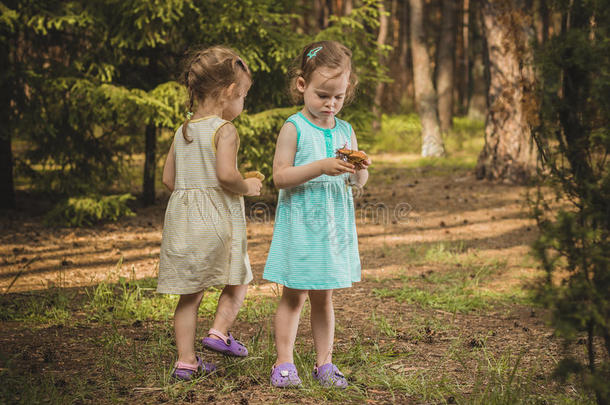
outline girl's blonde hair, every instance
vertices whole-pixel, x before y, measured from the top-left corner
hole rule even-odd
[[[223,46],[213,46],[208,48],[202,49],[194,52],[187,60],[183,77],[184,83],[187,89],[189,98],[188,111],[192,112],[195,102],[201,103],[206,99],[210,97],[216,97],[220,95],[221,91],[227,88],[233,83],[238,83],[240,71],[245,73],[251,82],[251,74],[249,69],[245,63],[234,50]],[[182,127],[183,138],[189,143],[193,140],[187,135],[187,127],[190,120],[190,113]]]
[[[349,70],[350,73],[345,98],[345,103],[349,103],[353,99],[358,82],[358,79],[352,65],[352,54],[351,50],[342,44],[336,41],[318,41],[310,44],[306,46],[295,60],[291,71],[290,88],[290,93],[292,100],[296,103],[301,103],[303,99],[303,95],[297,88],[296,84],[299,77],[301,77],[307,82],[310,80],[311,76],[316,69],[323,67],[334,69]]]

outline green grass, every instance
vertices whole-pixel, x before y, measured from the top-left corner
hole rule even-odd
[[[404,153],[421,154],[421,124],[418,114],[387,115],[383,113],[381,123],[381,130],[374,136],[371,148],[372,153],[388,152],[395,153]],[[446,151],[449,155],[464,153],[476,156],[484,144],[484,122],[470,119],[466,117],[454,117],[452,131],[444,139]]]
[[[415,276],[402,276],[398,281],[399,286],[379,288],[373,290],[374,295],[380,298],[392,298],[401,303],[416,304],[423,308],[432,308],[454,313],[466,313],[474,311],[481,311],[499,305],[507,305],[515,303],[526,304],[532,304],[529,293],[518,286],[506,292],[494,292],[485,286],[506,269],[506,262],[501,260],[480,258],[475,250],[468,247],[461,241],[448,243],[441,242],[408,247],[401,246],[402,254],[405,258],[406,263],[417,266],[422,265],[439,264],[438,270],[425,272]],[[386,252],[387,256],[393,252]]]
[[[527,356],[527,352],[513,353],[509,351],[494,354],[484,346],[480,349],[472,351],[458,349],[462,342],[456,342],[449,355],[460,363],[464,369],[471,370],[474,380],[467,395],[457,390],[453,395],[457,404],[488,405],[539,404],[592,404],[596,402],[583,392],[573,389],[570,395],[563,393],[554,392],[553,387],[549,387],[550,383],[544,376],[546,372],[534,364],[530,369],[523,369],[522,360]]]
[[[48,315],[55,306],[73,316],[78,311],[80,320],[68,317],[61,321],[68,327],[75,327],[82,321],[101,328],[101,332],[83,342],[69,341],[68,345],[83,344],[95,350],[94,363],[87,366],[96,378],[18,371],[13,366],[22,360],[17,355],[0,354],[0,376],[5,383],[0,390],[0,402],[23,403],[61,403],[94,402],[96,398],[103,398],[107,402],[123,402],[137,386],[156,390],[151,395],[163,395],[164,401],[175,403],[206,400],[210,392],[217,400],[252,386],[267,386],[270,370],[275,358],[272,324],[277,298],[267,297],[248,297],[239,315],[240,322],[247,322],[255,330],[244,343],[249,347],[250,357],[236,359],[226,358],[205,353],[206,359],[215,361],[219,368],[218,374],[201,377],[189,383],[177,383],[168,378],[176,355],[171,316],[177,298],[154,293],[154,280],[120,280],[116,283],[102,283],[84,293],[54,291],[49,293],[44,305],[24,308],[23,313],[13,310],[13,319],[21,318],[33,325],[55,319]],[[505,354],[495,355],[484,348],[480,350],[465,350],[462,344],[455,344],[444,353],[447,359],[458,359],[466,368],[476,360],[474,384],[457,380],[442,360],[430,369],[417,369],[417,361],[411,358],[415,353],[397,344],[397,335],[404,332],[405,320],[400,314],[388,317],[375,309],[368,319],[380,333],[376,336],[369,336],[338,320],[336,330],[342,334],[351,331],[348,344],[335,349],[333,359],[349,377],[350,387],[346,390],[329,390],[321,388],[309,375],[316,358],[309,337],[298,335],[295,350],[295,363],[303,380],[303,388],[289,391],[267,388],[277,403],[292,403],[304,399],[345,403],[363,403],[368,400],[400,403],[408,400],[423,403],[505,404],[518,403],[576,403],[585,397],[578,393],[569,396],[550,390],[541,393],[535,378],[524,369],[517,356]],[[475,277],[465,277],[464,271],[428,275],[425,280],[403,277],[405,283],[420,282],[434,287],[436,292],[426,297],[429,307],[440,301],[440,308],[461,309],[455,302],[445,301],[450,294],[459,296],[493,272],[493,265],[475,268]],[[406,329],[410,342],[424,341],[429,331],[445,331],[454,327],[433,314],[411,318]],[[430,246],[424,259],[447,263],[468,261],[468,250],[463,245]],[[220,290],[212,289],[205,296],[200,312],[203,317],[212,318]],[[36,311],[48,314],[40,317],[34,316]],[[136,326],[138,319],[146,323],[146,328],[142,325]],[[461,297],[461,305],[471,298]],[[453,285],[461,286],[456,290],[449,289]]]
[[[382,334],[388,337],[393,338],[397,337],[397,332],[394,325],[382,314],[377,314],[374,308],[371,314],[370,320],[378,331]]]
[[[19,295],[10,300],[4,300],[0,301],[0,320],[5,321],[12,321],[25,322],[33,324],[42,324],[63,325],[69,322],[72,316],[71,307],[78,298],[77,293],[58,289],[54,289],[42,294],[31,293]]]

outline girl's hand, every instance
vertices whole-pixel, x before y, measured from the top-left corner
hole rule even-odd
[[[250,196],[259,196],[262,187],[262,183],[258,178],[254,177],[253,178],[249,178],[244,180],[247,186],[247,192],[243,195]]]
[[[368,169],[368,168],[372,163],[372,161],[369,157],[368,159],[361,161],[361,163],[363,167],[362,169]]]
[[[355,173],[354,166],[352,164],[336,158],[327,158],[319,161],[321,166],[322,173],[331,176],[335,176],[340,175],[346,173]]]

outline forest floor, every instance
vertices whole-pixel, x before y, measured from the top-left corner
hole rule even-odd
[[[0,218],[0,380],[0,403],[200,403],[407,403],[588,403],[592,400],[573,382],[558,384],[551,376],[554,367],[567,350],[581,356],[584,346],[566,348],[547,325],[548,313],[533,303],[530,287],[541,273],[530,251],[538,229],[528,213],[527,188],[475,180],[471,164],[457,161],[423,161],[412,155],[376,155],[366,190],[356,197],[359,243],[362,265],[362,282],[335,292],[336,332],[334,359],[351,383],[346,391],[321,389],[310,376],[314,360],[308,307],[303,311],[296,347],[295,361],[305,385],[301,389],[283,390],[269,387],[269,372],[274,360],[272,326],[279,288],[261,279],[272,234],[273,194],[249,202],[248,249],[255,277],[232,333],[250,349],[250,357],[236,360],[202,352],[203,358],[216,360],[220,371],[188,383],[175,383],[169,377],[175,353],[171,318],[177,297],[154,294],[166,195],[156,206],[136,210],[137,215],[114,223],[79,229],[43,227],[40,217],[26,210]],[[207,292],[200,310],[199,337],[209,328],[219,291]]]

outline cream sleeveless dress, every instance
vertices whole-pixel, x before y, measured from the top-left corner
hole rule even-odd
[[[247,251],[245,211],[243,197],[221,188],[216,175],[216,159],[214,137],[219,128],[229,122],[215,116],[190,121],[188,125],[188,134],[194,141],[187,143],[182,134],[182,126],[178,129],[174,137],[174,146],[176,167],[175,188],[169,199],[166,211],[161,245],[157,293],[188,294],[199,292],[208,287],[218,285],[239,285],[248,283],[253,279]]]

